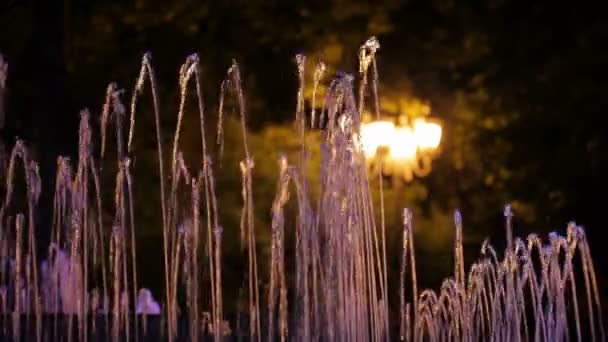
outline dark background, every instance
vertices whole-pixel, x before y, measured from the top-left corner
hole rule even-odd
[[[389,102],[404,99],[425,101],[432,105],[432,116],[442,120],[444,131],[441,153],[434,162],[432,174],[407,184],[399,198],[388,189],[387,197],[403,199],[397,206],[413,206],[416,214],[421,281],[424,286],[436,287],[451,271],[451,210],[461,208],[465,221],[465,252],[467,261],[474,261],[485,236],[498,246],[504,246],[502,207],[507,202],[514,206],[516,234],[563,232],[570,219],[586,227],[597,272],[605,303],[608,263],[604,239],[607,219],[606,180],[608,85],[606,67],[608,60],[608,25],[603,11],[590,5],[566,6],[553,2],[503,1],[253,1],[137,0],[119,1],[97,0],[5,0],[0,3],[0,49],[9,62],[3,138],[9,149],[16,135],[25,139],[33,149],[45,181],[40,207],[40,242],[45,241],[44,231],[50,216],[51,193],[56,155],[77,153],[78,111],[87,106],[98,117],[108,82],[115,81],[130,92],[134,83],[142,54],[151,50],[160,88],[163,124],[167,141],[174,128],[178,95],[177,77],[180,63],[192,52],[198,52],[203,69],[205,99],[210,113],[216,111],[219,86],[233,57],[240,62],[248,105],[248,122],[252,135],[264,141],[269,127],[289,126],[294,117],[297,83],[294,55],[300,52],[329,63],[331,73],[340,70],[356,73],[358,46],[373,34],[382,43],[378,55],[381,95]],[[156,205],[141,205],[138,219],[142,226],[140,254],[143,283],[156,290],[162,286],[162,267],[153,266],[160,236]],[[154,160],[153,122],[148,115],[139,142],[138,193],[141,199],[157,198],[153,176],[145,175],[146,160]],[[217,187],[225,198],[224,225],[238,224],[238,180],[227,179]],[[229,244],[237,244],[226,239],[226,277],[239,272]],[[257,215],[261,224],[268,223],[269,206],[260,205]],[[197,138],[186,135],[184,146],[192,146],[192,155],[198,150]],[[389,220],[389,235],[399,236],[398,219]],[[277,162],[255,150],[256,164]],[[272,191],[259,191],[262,205],[272,200]],[[275,180],[270,177],[257,183],[273,190]],[[281,148],[262,144],[268,150]]]

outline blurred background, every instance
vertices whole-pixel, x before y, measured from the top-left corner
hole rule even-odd
[[[570,7],[551,2],[500,0],[462,2],[446,0],[418,1],[287,1],[106,0],[3,0],[0,4],[0,50],[9,66],[0,109],[3,146],[9,151],[17,136],[27,141],[40,165],[44,182],[39,221],[40,243],[47,241],[57,154],[76,156],[79,110],[88,107],[94,118],[99,117],[109,81],[126,90],[124,99],[127,104],[145,51],[151,51],[159,87],[163,133],[168,151],[175,126],[179,96],[178,69],[189,53],[200,54],[209,138],[214,139],[220,85],[233,58],[239,62],[245,90],[251,149],[255,160],[254,191],[260,260],[269,260],[270,207],[278,174],[278,156],[286,152],[296,162],[299,141],[293,124],[298,86],[295,54],[307,55],[306,109],[311,110],[312,70],[319,59],[328,65],[324,86],[338,70],[358,74],[358,48],[369,36],[376,35],[381,45],[377,56],[382,117],[398,124],[422,117],[438,121],[442,129],[441,142],[433,152],[431,170],[408,177],[399,171],[386,175],[385,195],[390,274],[398,274],[401,229],[400,208],[413,208],[420,284],[424,287],[437,287],[453,270],[453,210],[459,208],[464,216],[465,260],[473,262],[485,237],[501,249],[505,243],[503,204],[512,203],[516,236],[564,230],[572,219],[586,228],[606,304],[608,260],[604,242],[606,215],[608,73],[608,24],[599,8],[582,6]],[[135,138],[134,164],[140,284],[159,294],[163,285],[161,224],[156,169],[156,145],[150,95],[144,95]],[[238,163],[243,157],[236,105],[229,100],[223,153],[213,148],[222,170],[218,175],[219,206],[225,231],[224,249],[226,313],[239,288],[242,269],[238,233],[241,199]],[[197,113],[193,100],[186,108],[184,132],[180,144],[189,168],[196,171],[201,163]],[[103,162],[107,220],[111,223],[114,208],[110,199],[117,165],[111,151]],[[312,149],[307,171],[312,183],[318,178],[319,150]],[[311,130],[310,142],[318,142],[318,130]],[[287,250],[288,264],[293,262],[293,250]]]

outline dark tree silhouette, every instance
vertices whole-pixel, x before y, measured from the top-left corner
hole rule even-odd
[[[37,243],[39,249],[45,249],[48,244],[51,229],[52,211],[52,200],[55,176],[56,160],[58,155],[68,154],[73,146],[73,139],[75,123],[77,116],[73,113],[66,111],[65,69],[64,58],[64,0],[36,0],[33,7],[33,29],[31,38],[30,53],[26,56],[27,66],[21,65],[23,73],[27,75],[31,81],[32,97],[31,119],[29,120],[28,129],[39,165],[43,183],[37,219]]]

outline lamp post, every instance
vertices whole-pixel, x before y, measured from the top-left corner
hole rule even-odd
[[[441,139],[442,133],[442,128],[438,121],[421,118],[416,118],[410,124],[398,125],[389,120],[382,120],[361,124],[361,137],[362,149],[369,164],[376,172],[380,166],[384,174],[387,174],[402,178],[407,182],[412,181],[414,177],[424,177],[432,171],[432,160],[436,157]]]
[[[416,118],[409,124],[395,124],[392,120],[383,120],[365,123],[361,125],[361,141],[363,152],[373,175],[382,172],[382,176],[390,175],[392,179],[392,189],[394,194],[395,218],[398,223],[403,203],[403,182],[410,182],[415,177],[423,177],[429,174],[432,169],[431,160],[437,155],[442,133],[442,128],[438,121],[421,118]]]

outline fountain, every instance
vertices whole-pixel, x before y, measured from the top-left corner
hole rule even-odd
[[[376,53],[380,46],[374,37],[361,46],[358,90],[353,75],[341,73],[329,82],[320,113],[316,112],[317,90],[325,76],[326,66],[319,62],[313,71],[312,111],[308,114],[303,104],[306,79],[306,56],[296,55],[299,85],[296,108],[296,124],[301,144],[300,159],[293,164],[285,157],[280,158],[276,195],[271,206],[271,227],[255,227],[253,193],[254,155],[248,144],[245,101],[238,63],[233,62],[221,84],[216,143],[223,149],[225,96],[236,97],[244,154],[238,167],[241,173],[242,205],[240,225],[240,235],[242,255],[246,266],[241,293],[247,309],[240,310],[236,324],[224,317],[222,245],[224,229],[220,222],[213,162],[205,136],[205,117],[198,55],[189,55],[179,72],[180,100],[170,159],[165,161],[156,81],[150,53],[144,55],[128,109],[122,102],[123,93],[114,82],[108,86],[101,114],[100,151],[94,152],[89,110],[80,112],[78,160],[74,163],[67,157],[58,157],[51,242],[48,259],[37,266],[34,213],[41,192],[37,163],[30,158],[25,142],[18,140],[10,155],[6,172],[6,193],[0,209],[0,334],[1,340],[59,341],[138,341],[151,337],[152,322],[157,325],[156,333],[169,341],[223,340],[233,335],[253,341],[384,341],[392,338],[404,341],[487,340],[511,341],[606,340],[598,288],[585,230],[570,222],[564,236],[551,232],[546,244],[534,233],[523,239],[512,235],[512,210],[505,207],[507,246],[502,256],[486,241],[481,248],[481,257],[466,274],[463,256],[463,221],[460,212],[455,212],[454,276],[445,279],[439,291],[427,290],[418,293],[412,212],[404,209],[400,271],[388,274],[383,200],[377,209],[372,202],[372,181],[378,176],[379,193],[383,194],[381,170],[369,175],[360,141],[361,115],[366,108],[364,92],[371,88],[372,110],[378,114]],[[165,291],[160,306],[145,287],[138,292],[136,231],[131,160],[136,130],[137,105],[147,88],[151,94],[156,130]],[[201,136],[200,170],[187,169],[179,146],[185,105],[192,82],[196,94]],[[102,218],[103,198],[100,170],[112,121],[116,140],[115,178],[113,203],[114,217],[109,226]],[[309,149],[321,148],[319,195],[312,199],[305,171]],[[398,333],[391,331],[389,303],[389,277],[399,277]],[[258,259],[256,230],[267,229],[271,232],[270,260]],[[286,272],[287,231],[295,235],[295,272]],[[323,144],[313,147],[307,140],[306,130],[323,124]],[[296,225],[286,226],[285,209],[293,191],[296,209]],[[4,86],[6,68],[0,58],[0,100]],[[17,190],[25,192],[25,209],[14,201]],[[26,189],[15,189],[17,173],[23,173]],[[262,279],[259,263],[268,263],[269,279]],[[122,132],[128,115],[128,132]],[[268,281],[267,290],[259,285]]]

